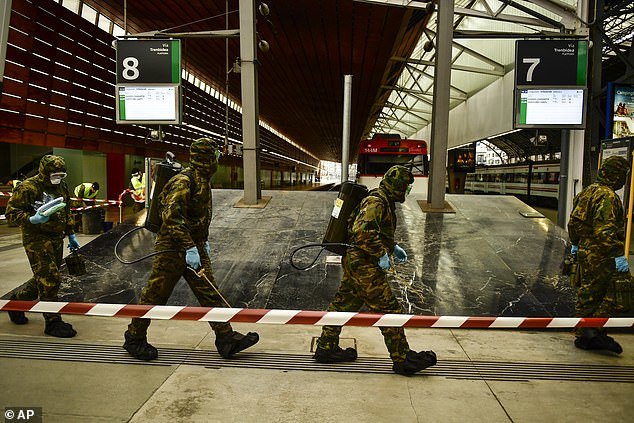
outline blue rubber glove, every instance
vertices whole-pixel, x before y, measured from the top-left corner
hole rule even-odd
[[[201,266],[201,259],[198,250],[196,246],[194,246],[186,250],[186,257],[185,257],[187,265],[195,270],[198,270]]]
[[[80,245],[77,240],[76,234],[70,234],[68,237],[69,240],[68,249],[72,251],[76,250],[80,248]]]
[[[32,224],[39,224],[46,223],[51,215],[59,209],[64,207],[65,205],[63,202],[63,197],[59,197],[46,203],[41,206],[36,210],[36,214],[30,217],[29,219]]]
[[[580,248],[576,245],[572,245],[570,251],[571,254],[576,255],[579,249]]]
[[[407,261],[407,254],[405,250],[397,244],[398,245],[395,245],[393,253],[398,263],[403,263]]]
[[[384,270],[386,270],[390,268],[390,263],[388,254],[386,253],[380,258],[378,263],[380,268]]]
[[[33,224],[40,224],[48,222],[49,218],[49,216],[42,215],[38,210],[34,216],[29,217],[29,221]]]
[[[205,241],[204,248],[208,256],[211,256],[211,250],[210,246],[209,241]]]
[[[629,270],[629,264],[627,259],[626,256],[620,256],[615,258],[616,271],[621,272],[628,272]]]

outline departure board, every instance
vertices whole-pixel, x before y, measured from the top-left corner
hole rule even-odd
[[[520,89],[516,98],[516,128],[567,127],[581,127],[585,124],[584,117],[584,107],[585,89]]]
[[[117,123],[173,124],[180,123],[180,94],[178,85],[167,86],[165,85],[145,86],[133,86],[128,85],[117,87]]]

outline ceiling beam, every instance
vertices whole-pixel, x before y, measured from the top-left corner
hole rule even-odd
[[[433,93],[397,86],[390,86],[382,85],[381,88],[383,89],[387,89],[399,91],[411,95],[418,96],[433,97]],[[468,95],[457,88],[452,86],[451,89],[460,93],[459,95],[451,95],[450,99],[454,100],[458,100],[463,101],[468,99]],[[422,98],[418,98],[422,101],[429,102],[427,103],[431,104],[431,102]]]
[[[429,4],[433,0],[412,1],[414,0],[355,0],[353,1],[364,3],[368,3],[387,6],[405,7],[410,8],[427,9],[434,6],[430,6]]]
[[[557,26],[543,21],[539,19],[527,17],[501,14],[486,13],[488,12],[456,7],[454,13],[458,15],[466,16],[475,18],[488,19],[498,21],[542,27],[551,28],[557,28]]]
[[[474,73],[484,74],[498,76],[505,76],[504,67],[497,69],[492,69],[478,68],[464,65],[452,64],[452,70],[463,71]],[[435,63],[434,61],[419,59],[408,59],[400,57],[391,57],[390,60],[394,61],[405,62],[409,64],[429,66],[434,67]]]
[[[432,112],[431,109],[427,110],[414,108],[409,108],[405,106],[400,106],[394,103],[388,102],[385,105],[385,107],[389,107],[390,108],[399,110],[412,111],[418,113],[429,114],[430,116]]]

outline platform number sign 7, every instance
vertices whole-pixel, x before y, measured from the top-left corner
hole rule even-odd
[[[587,58],[588,44],[587,40],[517,40],[516,45],[516,88],[531,86],[551,87],[580,86],[585,87],[587,80]]]
[[[526,81],[528,82],[532,82],[533,80],[533,74],[537,66],[540,64],[541,60],[540,58],[523,58],[523,63],[527,64],[531,64],[530,65],[527,71],[526,77]]]

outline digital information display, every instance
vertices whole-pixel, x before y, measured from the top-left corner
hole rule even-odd
[[[542,128],[553,127],[572,128],[576,127],[581,128],[585,126],[584,115],[584,107],[585,89],[517,89],[516,95],[516,128]]]
[[[134,86],[126,85],[116,87],[117,123],[171,124],[176,124],[180,123],[180,93],[178,85],[168,86],[164,85],[150,86]]]

